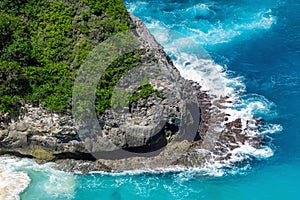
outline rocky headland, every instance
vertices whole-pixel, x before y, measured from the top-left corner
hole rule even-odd
[[[169,168],[176,166],[185,167],[203,167],[207,162],[222,161],[230,160],[234,149],[238,148],[246,143],[257,149],[264,139],[260,136],[250,136],[244,133],[248,127],[243,127],[240,118],[228,122],[228,113],[222,111],[229,100],[225,97],[219,98],[212,97],[209,93],[201,90],[201,86],[197,83],[184,79],[163,50],[162,46],[156,42],[141,20],[131,15],[131,19],[136,26],[131,31],[141,43],[144,50],[142,58],[144,68],[142,72],[146,74],[151,84],[155,90],[162,94],[161,96],[152,94],[145,99],[141,98],[125,107],[119,112],[113,109],[108,109],[99,117],[99,125],[103,131],[95,138],[84,138],[80,136],[74,120],[72,114],[50,111],[37,105],[24,103],[19,116],[1,121],[0,126],[0,153],[32,158],[40,162],[56,162],[59,169],[70,171],[84,172],[95,171],[111,171],[141,169],[152,169],[150,170]],[[120,80],[120,84],[126,85],[129,76]],[[109,140],[110,144],[103,142]]]

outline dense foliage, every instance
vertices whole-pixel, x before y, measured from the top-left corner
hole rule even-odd
[[[84,0],[80,1],[64,0],[46,0],[42,1],[38,0],[2,0],[0,3],[0,113],[17,113],[20,106],[20,102],[28,102],[45,107],[50,110],[61,112],[70,111],[71,107],[72,88],[75,77],[76,71],[84,61],[90,51],[98,44],[114,34],[130,29],[133,25],[125,8],[122,0]],[[106,70],[105,75],[100,82],[97,94],[96,110],[100,113],[110,106],[110,100],[112,89],[122,74],[139,62],[139,58],[135,52],[131,52],[115,63]],[[151,86],[146,86],[150,91],[154,91]]]

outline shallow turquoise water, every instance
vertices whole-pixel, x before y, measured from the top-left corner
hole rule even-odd
[[[22,199],[122,199],[126,200],[135,199],[188,199],[235,200],[274,199],[299,200],[300,196],[298,191],[300,176],[300,100],[300,11],[300,2],[293,0],[280,1],[276,0],[268,0],[264,1],[252,0],[235,1],[231,0],[223,1],[206,0],[202,1],[190,0],[186,1],[174,0],[159,1],[155,0],[142,1],[138,0],[125,0],[128,9],[143,20],[154,35],[177,64],[181,63],[180,59],[186,60],[187,66],[193,63],[195,57],[209,59],[222,66],[227,73],[227,78],[234,80],[235,77],[242,77],[239,79],[247,89],[239,94],[242,100],[241,107],[248,107],[252,102],[260,103],[252,106],[250,111],[256,116],[262,117],[270,124],[276,124],[283,127],[282,131],[271,134],[272,130],[266,130],[272,141],[268,144],[274,152],[274,156],[263,159],[251,158],[245,165],[232,169],[223,169],[221,175],[217,169],[214,177],[213,171],[207,175],[196,171],[169,173],[108,174],[75,175],[61,172],[52,169],[48,166],[39,166],[28,161],[21,161],[16,170],[27,172],[32,181],[27,190],[21,195]],[[233,87],[239,91],[239,83],[232,81]],[[211,70],[214,66],[207,66],[206,70]],[[216,85],[219,79],[214,79]],[[202,77],[206,80],[211,77]],[[269,129],[276,128],[270,125]],[[191,77],[196,79],[200,77]]]

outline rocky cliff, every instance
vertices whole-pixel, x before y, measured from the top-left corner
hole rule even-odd
[[[101,146],[105,154],[111,151],[110,156],[116,155],[116,159],[120,159],[126,157],[151,157],[159,154],[166,149],[173,149],[170,153],[184,153],[189,147],[197,133],[197,128],[200,119],[198,103],[196,98],[191,98],[193,95],[193,90],[189,82],[182,78],[177,70],[173,65],[169,57],[163,52],[163,48],[158,44],[140,20],[131,15],[132,20],[136,24],[136,28],[131,31],[141,43],[141,47],[144,51],[142,58],[143,61],[141,70],[146,74],[150,83],[162,96],[152,94],[145,99],[139,97],[138,101],[129,104],[130,111],[118,113],[112,109],[107,109],[101,116],[99,120],[101,124],[102,132],[96,141],[86,138],[83,140],[79,135],[71,114],[53,112],[40,107],[27,104],[22,105],[21,115],[9,121],[1,122],[0,138],[1,154],[7,153],[22,156],[26,156],[44,160],[74,159],[93,160],[97,159],[96,150],[95,150],[86,148],[92,145],[95,149],[95,145],[102,145],[101,141],[104,137],[109,139],[115,145],[111,148],[106,146]],[[128,76],[119,81],[121,85],[132,81],[133,77]],[[120,149],[124,152],[131,152],[134,154],[124,155],[114,151]],[[166,158],[165,156],[160,156],[163,162]],[[130,163],[133,158],[127,158]],[[111,161],[110,165],[116,161]]]
[[[0,153],[34,158],[42,162],[55,161],[60,169],[71,171],[115,170],[148,169],[166,168],[171,166],[194,167],[200,167],[213,158],[221,160],[230,159],[230,151],[238,147],[247,141],[251,141],[252,146],[260,146],[262,137],[251,137],[244,135],[240,119],[226,123],[226,114],[220,111],[227,99],[225,98],[214,101],[207,93],[203,92],[198,84],[184,79],[173,65],[171,60],[147,29],[141,20],[131,15],[133,27],[130,31],[138,42],[142,50],[140,67],[134,68],[121,78],[118,83],[120,87],[129,88],[133,80],[139,81],[143,80],[131,75],[141,74],[142,78],[146,76],[149,83],[156,92],[152,93],[145,98],[140,98],[123,106],[119,109],[106,109],[98,118],[97,124],[102,130],[89,135],[90,128],[79,128],[71,114],[50,111],[37,105],[23,103],[19,116],[1,121],[0,126]],[[82,132],[87,133],[88,137],[82,136]]]

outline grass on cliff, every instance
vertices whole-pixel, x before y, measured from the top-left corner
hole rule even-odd
[[[47,109],[59,112],[69,112],[71,108],[72,89],[77,69],[81,66],[88,54],[93,48],[106,39],[119,32],[126,31],[134,26],[126,10],[122,0],[84,0],[80,1],[64,0],[46,0],[42,1],[38,0],[4,0],[0,2],[0,113],[18,114],[20,106],[20,102],[28,102],[33,104],[40,105]],[[100,80],[98,89],[96,93],[97,96],[96,107],[98,113],[102,112],[110,106],[110,100],[113,88],[120,78],[126,71],[135,66],[140,62],[139,52],[129,52],[112,64],[106,71],[102,79]],[[154,91],[151,85],[141,89],[143,94],[139,96],[145,99],[148,94]],[[140,97],[132,97],[136,99]]]

